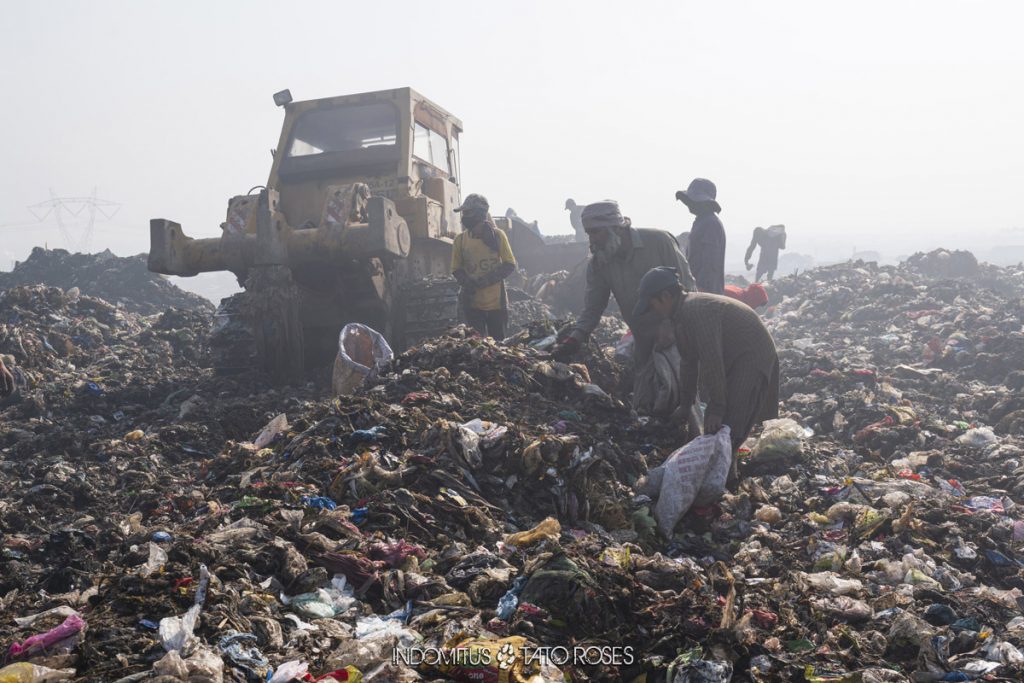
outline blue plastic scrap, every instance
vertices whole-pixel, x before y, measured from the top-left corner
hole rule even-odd
[[[526,584],[527,577],[521,576],[514,580],[512,586],[499,600],[496,611],[498,618],[504,621],[508,621],[515,612],[518,605],[519,595]]]
[[[386,616],[385,619],[392,620],[397,620],[403,623],[408,623],[413,611],[413,601],[410,599],[402,609],[396,610]]]
[[[351,444],[367,443],[375,443],[380,437],[385,435],[386,431],[385,426],[379,425],[370,429],[364,430],[356,430],[351,433],[348,439]]]
[[[242,643],[256,643],[257,637],[253,634],[229,630],[218,642],[218,649],[238,668],[244,671],[250,679],[261,677],[263,671],[268,669],[270,663],[257,647],[244,647]]]
[[[353,523],[357,525],[360,524],[366,520],[368,516],[368,507],[360,507],[352,510],[351,515],[351,519]]]
[[[319,496],[305,496],[301,499],[303,504],[309,507],[322,510],[329,510],[334,511],[337,507],[337,503],[329,497]]]

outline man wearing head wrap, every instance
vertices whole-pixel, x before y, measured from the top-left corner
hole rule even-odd
[[[489,213],[489,204],[484,196],[477,194],[470,194],[456,211],[461,213],[462,232],[454,239],[452,255],[452,274],[461,285],[460,304],[468,324],[482,335],[487,335],[499,340],[504,339],[508,307],[504,279],[516,271],[516,262],[506,235],[496,227]]]
[[[649,313],[671,320],[681,358],[680,376],[681,406],[690,406],[696,397],[699,377],[702,397],[707,401],[704,423],[704,434],[714,434],[724,425],[729,426],[734,455],[758,422],[778,417],[779,361],[774,341],[758,315],[752,308],[732,298],[704,293],[686,293],[681,287],[675,274],[658,267],[645,275],[640,284],[634,316]],[[732,481],[736,479],[734,459]]]
[[[717,189],[709,179],[697,178],[692,181],[687,190],[676,192],[676,199],[684,203],[695,216],[694,222],[690,233],[689,248],[687,256],[699,291],[723,295],[725,284],[725,260],[726,238],[723,224],[717,214],[722,210],[716,199]]]
[[[596,328],[608,304],[610,296],[614,296],[624,319],[632,331],[634,339],[634,368],[642,368],[651,357],[661,322],[653,315],[634,316],[633,312],[637,299],[637,288],[643,275],[656,266],[666,266],[678,269],[684,287],[692,290],[694,284],[686,258],[679,249],[674,237],[666,231],[633,228],[630,219],[622,215],[618,204],[614,201],[603,201],[587,205],[582,212],[581,219],[590,243],[591,256],[587,265],[584,308],[573,331],[559,342],[553,352],[556,358],[567,359],[577,352]]]

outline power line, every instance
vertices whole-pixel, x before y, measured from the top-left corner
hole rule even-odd
[[[116,215],[121,206],[119,203],[97,198],[97,190],[94,186],[92,195],[87,197],[59,197],[50,189],[51,199],[27,207],[40,223],[52,215],[64,239],[69,246],[83,252],[88,252],[90,245],[97,214],[105,220],[110,220]],[[87,219],[86,227],[77,236],[75,227],[65,224],[65,218],[77,218],[84,214]]]

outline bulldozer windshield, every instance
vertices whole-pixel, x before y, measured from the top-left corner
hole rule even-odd
[[[447,174],[452,174],[448,144],[446,138],[439,133],[417,122],[415,126],[413,153],[416,158],[431,165]]]
[[[332,108],[313,109],[301,115],[295,123],[287,153],[287,157],[303,157],[323,154],[353,152],[378,147],[397,147],[398,111],[391,103],[382,102],[370,104]]]

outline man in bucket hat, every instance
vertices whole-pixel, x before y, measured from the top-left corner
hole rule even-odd
[[[489,203],[483,195],[470,194],[456,211],[461,213],[462,232],[453,241],[451,273],[461,285],[460,304],[468,324],[482,335],[488,335],[499,340],[504,339],[508,308],[507,295],[504,284],[504,279],[516,271],[516,262],[507,237],[504,232],[496,227],[489,213]]]
[[[692,181],[686,191],[676,191],[676,199],[684,203],[695,216],[693,226],[690,233],[689,248],[687,256],[699,291],[723,295],[725,284],[725,258],[726,238],[723,224],[717,214],[722,210],[717,201],[717,188],[711,181],[703,178],[697,178]]]
[[[638,289],[633,317],[654,313],[660,318],[671,320],[681,360],[680,377],[681,406],[691,406],[696,396],[700,376],[702,397],[707,403],[704,422],[704,434],[714,434],[724,425],[729,425],[734,456],[757,422],[778,417],[779,360],[773,339],[756,312],[747,305],[728,297],[703,293],[689,293],[683,290],[675,273],[665,268],[654,268],[643,277]],[[736,473],[734,458],[731,480],[735,483]]]
[[[685,257],[679,249],[675,239],[670,233],[660,230],[633,228],[629,218],[623,216],[616,201],[607,200],[587,205],[583,210],[581,219],[590,243],[591,256],[587,265],[584,308],[572,333],[559,341],[552,354],[558,359],[567,359],[576,353],[596,328],[609,302],[610,296],[614,296],[625,320],[634,334],[634,368],[642,368],[651,357],[661,322],[653,315],[633,316],[640,280],[647,271],[660,265],[677,268],[684,287],[693,290],[693,280]]]

